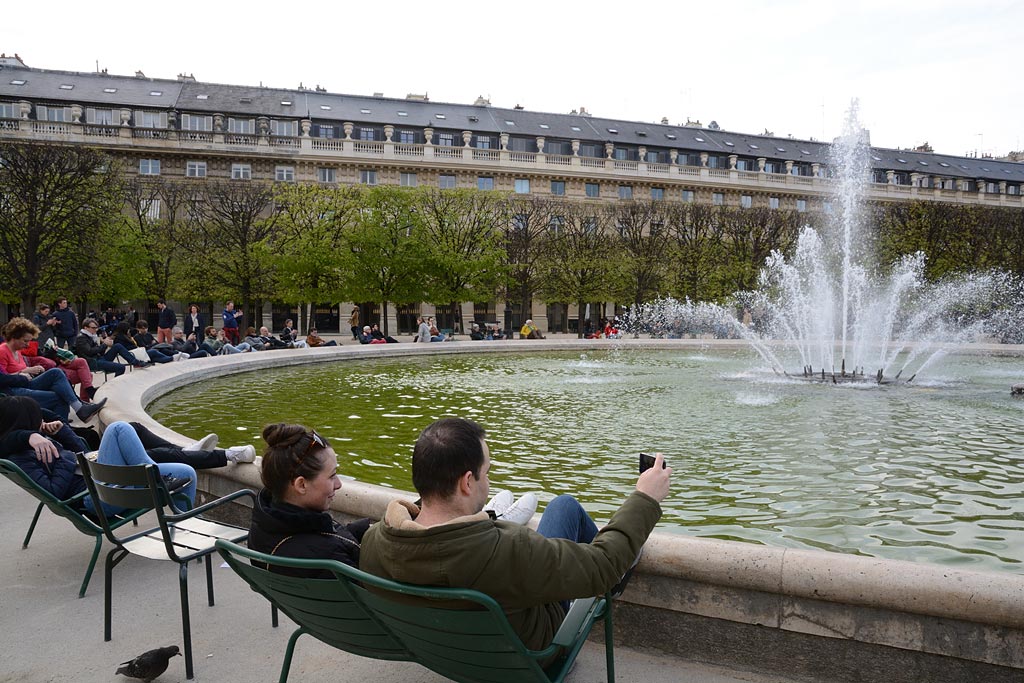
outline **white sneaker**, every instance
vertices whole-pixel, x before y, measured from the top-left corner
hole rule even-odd
[[[189,355],[183,352],[175,353],[173,357],[174,361],[180,361],[184,360],[189,359]]]
[[[209,451],[214,449],[218,442],[218,435],[214,433],[210,433],[199,440],[193,442],[183,447],[183,450],[190,451]]]
[[[483,507],[484,511],[489,511],[494,513],[495,517],[499,517],[512,506],[514,499],[513,494],[508,490],[501,490]]]
[[[516,524],[523,525],[527,524],[532,518],[535,513],[538,503],[538,497],[533,492],[528,492],[521,497],[505,510],[501,513],[497,513],[498,520],[508,521]]]
[[[256,455],[255,447],[250,445],[226,448],[226,456],[229,462],[244,463],[249,463],[254,462]]]

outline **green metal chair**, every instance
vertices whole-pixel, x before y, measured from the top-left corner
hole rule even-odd
[[[614,683],[614,654],[610,599],[606,597],[576,600],[549,646],[541,650],[528,650],[511,627],[501,607],[493,599],[479,591],[411,585],[380,578],[332,560],[305,560],[267,555],[219,540],[216,548],[232,568],[257,591],[283,611],[299,626],[289,641],[279,681],[286,683],[296,641],[305,632],[327,644],[365,657],[414,661],[450,679],[464,683],[519,683],[530,680],[539,683],[559,683],[565,679],[596,620],[604,619],[607,673],[608,683]],[[333,579],[297,578],[271,572],[268,567],[325,570],[334,575]]]
[[[85,491],[65,500],[61,500],[40,486],[15,464],[5,459],[0,459],[0,473],[39,501],[33,518],[23,542],[22,549],[27,548],[43,509],[48,508],[57,516],[65,518],[77,529],[84,534],[93,538],[95,542],[93,552],[79,591],[79,599],[85,595],[102,546],[103,529],[90,515],[91,513],[83,511],[82,500],[89,494]],[[110,520],[111,529],[115,529],[136,519],[149,511],[148,508],[129,511]]]
[[[108,552],[105,566],[104,641],[111,641],[112,589],[112,575],[114,567],[130,554],[158,560],[169,560],[179,564],[179,587],[187,680],[193,678],[193,663],[187,578],[188,563],[193,560],[201,561],[205,557],[208,604],[214,606],[213,580],[211,556],[215,549],[214,544],[219,538],[237,542],[247,540],[248,529],[204,519],[199,515],[242,497],[247,497],[254,503],[256,494],[246,488],[184,512],[173,504],[156,465],[116,466],[90,462],[82,453],[78,458],[86,484],[105,535],[115,547]],[[150,508],[156,511],[157,527],[118,537],[103,510],[101,503],[123,508]]]

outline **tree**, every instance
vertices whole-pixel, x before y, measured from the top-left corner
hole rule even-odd
[[[346,271],[350,260],[346,256],[345,232],[354,228],[360,213],[362,195],[359,187],[334,187],[315,185],[281,183],[275,189],[275,203],[278,208],[277,229],[272,238],[272,258],[277,275],[278,286],[277,295],[282,301],[299,305],[327,301],[339,301],[345,298]]]
[[[718,207],[715,219],[721,222],[722,233],[727,242],[729,261],[725,275],[725,281],[730,291],[749,291],[756,287],[759,273],[767,258],[773,250],[788,252],[794,246],[801,223],[798,212],[784,211],[764,208],[742,209]]]
[[[691,203],[670,205],[667,212],[667,219],[671,248],[669,252],[668,267],[669,292],[678,299],[703,300],[713,300],[729,293],[723,289],[719,281],[725,256],[722,234],[721,223],[715,219],[716,213],[714,206]]]
[[[363,196],[362,206],[355,224],[343,234],[346,247],[343,289],[352,301],[376,301],[382,303],[382,311],[386,312],[388,303],[410,303],[424,300],[426,294],[424,263],[427,258],[428,250],[422,238],[421,216],[416,209],[416,195],[407,189],[391,186],[372,187]],[[384,334],[388,334],[387,316],[382,314]]]
[[[503,246],[502,242],[506,205],[500,194],[470,190],[444,190],[427,187],[418,193],[417,201],[424,237],[430,249],[428,281],[430,300],[450,303],[456,312],[456,324],[461,324],[461,318],[458,314],[458,301],[491,301],[502,281]]]
[[[614,256],[613,241],[607,233],[607,214],[585,205],[574,203],[566,204],[564,214],[552,221],[550,238],[544,260],[541,293],[548,302],[577,302],[581,316],[586,302],[611,299],[621,281],[619,269]],[[584,330],[581,323],[578,328],[578,336],[582,338]]]
[[[613,237],[617,260],[623,273],[624,299],[637,305],[650,300],[658,294],[664,282],[668,264],[665,257],[670,243],[670,236],[666,226],[666,202],[648,200],[618,203],[609,208],[608,221],[615,226]]]
[[[554,201],[541,196],[526,196],[514,195],[508,199],[506,214],[508,218],[504,228],[504,268],[506,275],[503,291],[505,300],[510,303],[514,298],[518,302],[527,318],[532,307],[532,296],[541,286],[543,272],[541,266],[543,256],[548,244],[550,227],[554,218],[562,214],[564,202]],[[506,326],[511,325],[510,321],[506,321]]]
[[[275,230],[275,217],[272,211],[273,190],[271,185],[255,181],[207,181],[189,183],[189,230],[177,236],[178,246],[191,256],[183,290],[189,297],[202,299],[214,296],[226,299],[238,299],[249,320],[256,324],[257,306],[274,294],[274,272],[269,241]]]
[[[101,229],[120,209],[119,176],[107,157],[93,148],[21,143],[2,143],[0,147],[0,257],[5,265],[0,270],[0,291],[20,302],[22,313],[28,314],[34,309],[38,294],[81,293],[82,287],[93,280],[96,262],[94,256],[100,243]]]

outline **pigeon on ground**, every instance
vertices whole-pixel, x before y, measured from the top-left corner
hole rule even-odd
[[[180,654],[178,646],[174,645],[166,647],[159,648],[145,652],[132,660],[121,664],[115,673],[132,678],[141,679],[145,683],[149,683],[166,671],[170,658]]]

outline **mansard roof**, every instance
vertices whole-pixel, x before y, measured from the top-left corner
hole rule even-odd
[[[581,113],[560,114],[490,106],[331,93],[318,89],[291,89],[207,83],[183,76],[176,80],[86,72],[55,71],[0,64],[0,98],[44,103],[61,102],[92,106],[171,109],[184,113],[218,113],[230,116],[312,119],[317,122],[351,122],[362,125],[444,129],[494,135],[504,133],[513,136],[567,140],[578,139],[585,143],[678,150],[682,154],[736,155],[747,158],[829,164],[831,143],[679,125],[610,119]],[[873,168],[946,177],[1024,182],[1024,163],[874,147],[871,162]]]

